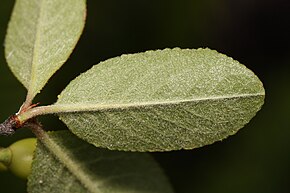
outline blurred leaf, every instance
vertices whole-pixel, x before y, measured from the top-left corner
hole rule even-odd
[[[181,149],[191,149],[213,143],[235,133],[247,123],[256,113],[260,109],[264,99],[264,91],[262,83],[251,71],[231,58],[210,49],[184,50],[178,48],[144,52],[137,54],[125,55],[108,60],[97,65],[71,82],[60,95],[58,101],[54,106],[55,110],[73,133],[85,140],[95,145],[112,149],[138,151],[163,151]]]
[[[32,168],[32,173],[28,181],[28,191],[32,193],[39,193],[48,192],[52,193],[57,192],[81,193],[81,192],[104,193],[173,193],[171,187],[158,165],[149,154],[141,153],[134,153],[113,151],[97,148],[79,139],[66,130],[58,132],[50,133],[50,139],[53,140],[62,151],[62,156],[67,160],[59,160],[54,157],[47,148],[39,142],[35,153],[35,157]]]
[[[5,53],[8,64],[14,74],[19,80],[28,90],[29,98],[32,100],[36,94],[40,91],[49,79],[62,65],[68,58],[75,46],[82,32],[85,22],[85,17],[86,9],[85,0],[16,0],[14,8],[8,28],[5,43]]]

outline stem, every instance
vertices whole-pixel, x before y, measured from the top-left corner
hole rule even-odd
[[[33,97],[31,97],[30,93],[28,92],[30,91],[28,91],[25,102],[24,102],[20,108],[19,112],[17,113],[21,113],[24,112],[29,109],[32,104]]]
[[[28,89],[28,91],[24,105],[25,104],[27,104],[27,107],[29,107],[32,103],[34,96],[32,96],[31,91],[31,89]]]
[[[17,116],[19,120],[19,121],[21,124],[34,117],[41,115],[48,114],[52,114],[57,112],[59,112],[55,110],[54,105],[50,105],[48,106],[41,106],[29,109],[29,110],[19,113]]]
[[[35,135],[37,138],[39,140],[44,144],[46,145],[46,142],[45,141],[50,138],[48,136],[47,134],[42,127],[42,125],[38,122],[36,121],[38,120],[32,120],[34,121],[29,121],[31,122],[27,123],[27,125]]]
[[[56,142],[51,139],[47,133],[48,132],[45,132],[41,124],[35,121],[27,124],[31,130],[35,135],[40,142],[55,156],[57,157],[60,162],[65,165],[69,162],[70,162],[70,160],[65,154],[65,153]]]
[[[19,113],[26,111],[27,108],[28,110],[29,106],[33,103],[30,101],[31,102],[25,101],[20,108]]]
[[[45,146],[58,161],[62,164],[84,185],[89,191],[90,192],[100,192],[100,191],[89,185],[87,177],[80,172],[79,166],[76,164],[74,162],[69,156],[66,151],[67,150],[63,148],[48,135],[44,130],[41,124],[39,123],[34,119],[27,123],[27,127],[28,125],[32,131],[36,136],[41,143]]]

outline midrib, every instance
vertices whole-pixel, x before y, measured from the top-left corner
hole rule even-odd
[[[46,106],[52,111],[48,113],[62,113],[71,112],[92,111],[101,111],[113,109],[125,109],[129,108],[148,107],[158,105],[171,105],[184,103],[193,102],[198,102],[207,101],[214,100],[212,101],[221,100],[225,100],[243,98],[249,98],[253,97],[264,96],[264,93],[258,93],[256,94],[250,94],[230,95],[226,96],[206,97],[194,99],[167,101],[159,101],[131,103],[126,103],[104,104],[99,104],[101,103],[91,104],[85,103],[67,104],[65,103],[61,104],[61,102],[50,106]]]
[[[43,15],[43,8],[44,0],[38,0],[39,4],[39,8],[38,15],[36,23],[35,33],[35,37],[33,47],[33,53],[31,63],[31,72],[29,85],[28,94],[30,96],[35,95],[35,89],[37,69],[37,61],[39,60],[39,56],[38,52],[41,33],[40,26]]]

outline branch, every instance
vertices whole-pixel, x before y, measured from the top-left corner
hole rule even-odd
[[[11,116],[2,123],[0,125],[0,135],[12,135],[15,131],[17,129],[21,127],[23,125],[21,125],[19,120],[17,116],[15,115],[13,115]]]

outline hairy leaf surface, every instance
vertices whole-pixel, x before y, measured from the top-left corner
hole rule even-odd
[[[150,155],[145,153],[135,153],[112,151],[95,147],[81,140],[67,131],[60,132],[55,132],[50,134],[50,138],[55,142],[57,147],[62,151],[62,155],[61,159],[57,159],[44,145],[39,142],[36,150],[32,168],[32,173],[29,177],[28,186],[29,193],[83,193],[146,193],[173,193],[171,187],[158,165]]]
[[[61,66],[68,58],[76,44],[82,32],[84,26],[86,9],[85,0],[16,0],[14,8],[8,28],[5,43],[5,53],[8,64],[13,73],[28,90],[30,96],[28,97],[33,98],[40,91],[49,79]]]
[[[223,139],[235,133],[247,123],[262,106],[264,99],[264,91],[262,83],[251,71],[231,58],[210,49],[201,49],[193,50],[176,48],[125,55],[102,62],[78,77],[70,83],[60,95],[55,107],[59,113],[60,119],[65,122],[71,131],[81,138],[97,146],[120,150],[141,151],[162,151],[182,149],[190,149],[203,146]]]

